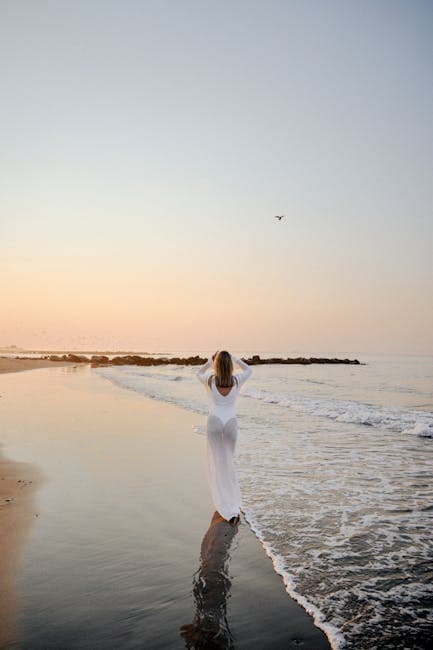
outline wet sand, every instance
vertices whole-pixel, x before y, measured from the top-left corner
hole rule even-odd
[[[86,367],[68,366],[0,376],[2,436],[7,456],[38,466],[46,479],[37,492],[37,516],[26,520],[35,522],[24,546],[10,535],[9,545],[17,551],[22,547],[21,562],[14,564],[18,606],[15,639],[22,650],[48,648],[153,648],[244,648],[253,649],[306,648],[313,650],[330,647],[327,640],[303,609],[288,596],[268,557],[244,520],[234,529],[215,515],[205,477],[205,438],[192,432],[195,425],[203,423],[202,417],[118,388]],[[4,607],[12,621],[16,603],[9,587]]]

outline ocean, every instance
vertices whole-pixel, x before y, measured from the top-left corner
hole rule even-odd
[[[333,648],[428,648],[433,636],[433,356],[364,355],[347,353],[342,356],[359,359],[363,365],[274,365],[256,366],[238,401],[239,434],[236,459],[245,516],[284,581],[288,593],[312,615],[317,626],[325,631]],[[196,412],[198,425],[184,435],[204,435],[207,406],[205,391],[195,377],[197,368],[177,366],[142,367],[134,366],[112,366],[93,370],[124,389]],[[294,356],[277,350],[268,356]],[[249,356],[252,351],[235,351],[238,355]]]

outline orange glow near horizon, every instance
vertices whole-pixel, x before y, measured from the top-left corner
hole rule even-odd
[[[0,345],[45,349],[129,349],[154,351],[179,350],[202,350],[226,347],[275,351],[301,350],[311,354],[325,350],[329,353],[348,351],[361,352],[378,351],[426,352],[430,333],[427,326],[428,305],[424,313],[412,310],[402,295],[391,285],[366,288],[359,284],[348,293],[344,282],[335,280],[330,284],[315,273],[305,273],[300,284],[287,286],[285,277],[263,278],[263,271],[255,267],[239,273],[235,282],[227,271],[217,276],[212,269],[181,268],[176,271],[168,266],[156,276],[151,271],[105,266],[92,271],[92,259],[74,265],[71,260],[46,258],[38,266],[35,259],[30,267],[15,266],[7,280],[1,304],[8,319],[2,321]],[[414,304],[422,304],[423,296],[412,290]],[[418,330],[422,337],[415,342],[408,333]]]

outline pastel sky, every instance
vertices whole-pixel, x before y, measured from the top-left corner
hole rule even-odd
[[[0,4],[1,143],[0,152],[0,344],[43,348],[167,350],[246,350],[316,353],[371,352],[433,353],[433,4],[428,0],[301,0],[219,0],[73,0],[3,0]]]

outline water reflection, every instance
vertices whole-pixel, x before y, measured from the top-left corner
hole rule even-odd
[[[189,650],[214,649],[234,649],[234,644],[227,620],[227,599],[231,584],[228,572],[231,545],[238,530],[238,524],[232,526],[216,511],[213,516],[208,529],[202,541],[199,570],[195,574],[193,582],[193,592],[195,604],[195,614],[193,622],[180,628],[180,632],[185,641],[186,646]]]

